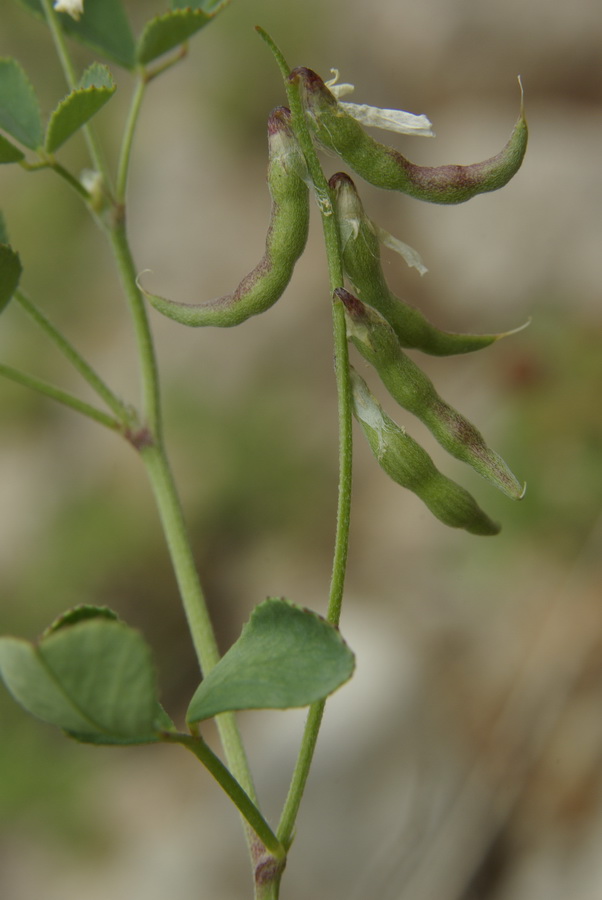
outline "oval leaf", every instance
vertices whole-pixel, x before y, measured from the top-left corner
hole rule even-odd
[[[0,312],[4,309],[12,297],[19,283],[22,268],[18,254],[9,246],[5,244],[0,244]]]
[[[0,638],[0,671],[9,690],[20,704],[33,715],[68,732],[79,740],[103,744],[151,742],[158,739],[157,731],[169,721],[159,706],[156,690],[155,675],[150,649],[140,634],[123,623],[99,614],[93,618],[84,618],[71,625],[66,623],[49,633],[36,645],[20,639],[8,637]]]
[[[4,137],[0,134],[0,164],[4,164],[8,163],[17,162],[25,158],[22,151],[16,147]]]
[[[43,132],[39,104],[35,92],[24,71],[17,61],[11,58],[0,59],[0,127],[22,144],[31,149],[37,149],[42,144]]]
[[[173,10],[148,22],[139,39],[137,50],[137,58],[140,63],[146,64],[184,42],[209,22],[212,17],[201,10],[188,9]]]
[[[187,720],[192,723],[206,719],[225,711],[265,708],[281,709],[306,706],[329,695],[352,676],[355,658],[336,628],[312,611],[296,606],[281,598],[269,598],[254,610],[240,637],[203,681],[195,693],[188,709]]]
[[[95,62],[83,75],[79,85],[65,98],[61,102],[51,115],[48,125],[45,144],[46,151],[53,153],[98,112],[112,96],[115,90],[115,85],[108,69]]]
[[[136,63],[135,52],[135,44],[130,25],[121,0],[85,0],[83,16],[77,22],[67,14],[63,13],[58,14],[58,20],[65,33],[79,40],[104,56],[109,58],[128,69],[133,69]],[[37,16],[45,19],[44,11],[40,0],[19,0],[20,3]]]

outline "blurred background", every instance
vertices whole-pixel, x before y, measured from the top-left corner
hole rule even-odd
[[[522,170],[504,190],[446,209],[360,185],[368,215],[421,253],[430,271],[423,279],[386,251],[384,264],[392,289],[450,331],[506,331],[533,317],[529,328],[474,356],[420,361],[446,399],[471,418],[529,488],[521,504],[507,500],[436,447],[428,434],[380,395],[389,412],[503,525],[500,537],[484,539],[446,529],[412,496],[386,479],[357,431],[350,561],[342,632],[357,654],[357,675],[330,700],[282,891],[285,900],[541,900],[598,900],[602,894],[602,476],[600,250],[601,243],[602,13],[590,0],[419,0],[235,2],[192,41],[188,59],[150,86],[137,137],[129,199],[129,224],[136,261],[154,291],[191,303],[230,291],[262,255],[270,205],[265,183],[267,114],[285,98],[275,63],[252,29],[260,23],[281,46],[290,64],[311,66],[326,78],[332,66],[356,86],[354,101],[428,114],[436,139],[384,138],[420,164],[470,163],[499,152],[510,132],[519,108],[518,74],[525,88],[531,142]],[[326,611],[336,504],[336,404],[325,258],[315,209],[309,246],[284,297],[270,312],[232,330],[187,330],[152,313],[162,374],[169,446],[221,645],[228,648],[253,607],[267,595],[282,595],[322,612]],[[179,748],[101,749],[76,745],[22,713],[2,687],[0,694],[0,893],[4,900],[77,900],[250,897],[251,887],[238,816],[196,761]],[[34,639],[59,612],[78,603],[107,604],[144,633],[156,652],[163,703],[179,723],[199,677],[147,485],[134,453],[109,433],[8,382],[0,384],[0,630]],[[139,398],[132,335],[108,250],[74,197],[51,173],[29,174],[8,165],[0,173],[0,204],[25,268],[24,287],[128,400]],[[265,812],[276,821],[295,759],[304,712],[254,713],[240,716]],[[47,114],[66,91],[44,27],[13,2],[1,4],[0,56],[16,56],[29,72]],[[2,315],[0,358],[87,396],[76,377],[15,305]],[[119,91],[95,122],[114,162],[132,85],[130,76],[112,65]],[[87,166],[83,143],[75,138],[60,157],[76,172]],[[136,29],[163,4],[126,0]],[[341,167],[335,158],[323,157],[328,176]],[[93,58],[74,45],[78,67]]]

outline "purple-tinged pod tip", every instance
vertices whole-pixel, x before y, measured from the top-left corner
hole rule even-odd
[[[344,304],[345,310],[352,319],[356,321],[366,321],[368,317],[365,304],[360,300],[344,288],[336,288],[333,295]]]
[[[268,135],[273,135],[279,133],[284,130],[292,134],[291,119],[291,114],[289,109],[283,106],[279,106],[272,110],[268,118]]]

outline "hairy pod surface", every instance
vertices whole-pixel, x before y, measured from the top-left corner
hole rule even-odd
[[[401,406],[419,418],[443,447],[453,456],[467,464],[512,499],[522,499],[524,489],[501,457],[488,447],[479,431],[463,416],[441,398],[430,379],[403,351],[392,328],[380,313],[368,306],[344,289],[336,289],[334,293],[344,304],[346,313],[348,336],[364,358],[374,367],[391,395]]]
[[[382,268],[380,253],[380,241],[373,223],[366,214],[354,183],[346,173],[340,172],[334,174],[329,181],[337,212],[345,272],[361,300],[379,311],[387,320],[397,335],[401,346],[418,349],[428,354],[441,356],[468,353],[490,345],[506,334],[462,334],[442,331],[438,329],[416,308],[406,303],[392,293],[386,282]]]
[[[519,169],[527,147],[528,131],[522,103],[520,114],[509,140],[500,153],[481,162],[470,165],[445,165],[437,167],[426,167],[413,164],[395,149],[380,143],[367,134],[359,122],[343,110],[322,80],[313,70],[298,66],[288,77],[299,84],[302,99],[316,137],[322,145],[338,154],[364,179],[377,187],[400,191],[417,199],[440,204],[455,204],[464,202],[479,194],[499,189],[507,183]]]
[[[490,519],[466,490],[439,471],[426,451],[388,416],[370,392],[364,380],[352,368],[351,375],[354,415],[360,424],[377,460],[385,472],[398,484],[416,494],[439,520],[451,527],[462,528],[473,534],[489,536],[499,533],[500,527]]]
[[[309,220],[309,192],[306,180],[308,176],[305,160],[290,125],[290,111],[285,107],[279,107],[272,111],[268,120],[268,136],[269,158],[267,180],[272,202],[271,215],[264,255],[255,268],[247,274],[232,293],[196,305],[177,303],[144,291],[145,296],[158,311],[183,324],[194,327],[203,326],[231,327],[267,310],[280,298],[291,279],[295,265],[306,245]]]

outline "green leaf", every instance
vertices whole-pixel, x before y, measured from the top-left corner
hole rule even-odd
[[[159,16],[148,22],[138,41],[137,52],[138,61],[143,64],[147,64],[158,57],[181,44],[211,21],[212,16],[200,9],[194,10],[189,7],[185,9],[176,9]]]
[[[139,633],[100,609],[95,616],[87,606],[87,613],[72,614],[73,625],[68,622],[69,614],[35,644],[13,637],[0,638],[0,672],[10,692],[28,712],[48,723],[60,727],[78,740],[101,744],[146,743],[158,740],[158,731],[166,727],[169,720],[158,703],[153,662],[150,649]]]
[[[82,77],[76,89],[61,101],[50,117],[46,135],[45,148],[49,153],[53,153],[103,107],[113,94],[115,90],[115,85],[108,69],[99,63],[94,63],[86,71]]]
[[[43,633],[42,640],[46,637],[62,628],[70,626],[86,620],[97,618],[106,618],[112,621],[119,621],[119,617],[114,611],[107,607],[99,607],[92,605],[83,604],[66,611],[57,617],[48,627]]]
[[[12,297],[18,285],[21,276],[22,268],[18,254],[7,244],[1,243],[0,246],[0,312],[4,309]]]
[[[18,162],[24,158],[24,153],[0,134],[0,164]]]
[[[76,21],[67,14],[59,12],[58,19],[64,32],[86,44],[96,51],[128,69],[134,68],[136,63],[135,52],[135,43],[131,28],[121,0],[84,0],[84,12],[80,20]],[[45,20],[45,14],[40,0],[19,0],[20,3],[37,16]]]
[[[0,59],[0,127],[25,146],[31,149],[36,149],[42,145],[43,133],[39,104],[35,92],[24,71],[17,61],[11,58]]]
[[[351,677],[354,667],[354,657],[336,628],[312,611],[296,606],[281,598],[269,598],[254,610],[240,637],[203,681],[192,698],[186,718],[192,724],[225,711],[246,709],[303,707],[326,697]]]

